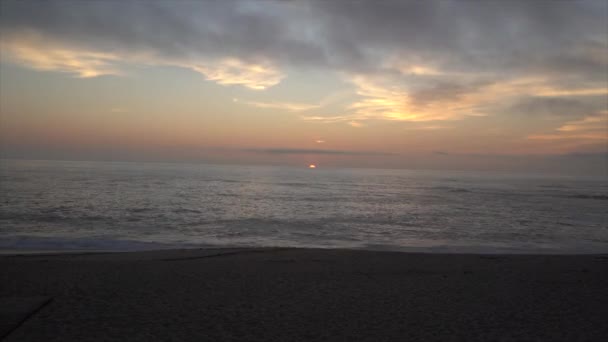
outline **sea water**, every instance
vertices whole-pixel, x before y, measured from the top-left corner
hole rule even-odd
[[[167,248],[280,246],[330,248],[359,248],[393,250],[419,250],[441,252],[591,253],[608,252],[608,179],[478,172],[318,168],[262,166],[108,162],[26,161],[0,160],[0,251],[61,250],[106,250],[119,251]]]

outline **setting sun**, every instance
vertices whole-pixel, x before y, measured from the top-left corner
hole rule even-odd
[[[315,169],[317,166],[314,164],[310,164],[308,167],[311,169]]]

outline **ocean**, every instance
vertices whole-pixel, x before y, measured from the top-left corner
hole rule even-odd
[[[533,253],[608,253],[608,179],[476,172],[405,170],[354,169],[259,166],[114,162],[87,162],[0,160],[0,251],[49,251],[80,250],[126,251],[171,248],[254,247],[301,247],[420,251],[432,252]]]

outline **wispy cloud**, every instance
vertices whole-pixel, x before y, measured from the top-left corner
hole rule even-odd
[[[582,119],[569,122],[556,129],[555,133],[531,135],[527,138],[531,140],[568,140],[591,141],[608,141],[608,111],[603,111],[600,116],[589,116]]]
[[[234,99],[234,101],[255,107],[260,108],[276,109],[288,111],[293,112],[297,112],[306,111],[318,108],[320,108],[320,105],[302,103],[286,102],[265,102],[249,101],[238,99]]]
[[[600,88],[581,88],[577,83],[569,88],[565,87],[559,88],[552,84],[554,79],[546,77],[517,77],[507,78],[496,75],[470,73],[461,73],[458,77],[448,77],[422,81],[394,75],[390,76],[356,75],[349,80],[355,85],[359,99],[352,103],[341,118],[347,122],[351,121],[364,122],[368,120],[382,120],[412,122],[434,122],[460,120],[469,117],[495,115],[500,113],[499,107],[511,103],[510,114],[517,113],[584,116],[593,114],[598,106],[606,107],[603,101],[597,101],[599,96],[608,94],[608,87]],[[430,124],[425,126],[419,125],[412,128],[419,129],[443,129],[446,125]],[[334,121],[341,117],[329,117],[327,121]]]
[[[105,53],[97,51],[85,51],[62,46],[55,46],[46,42],[35,36],[30,36],[23,40],[19,40],[4,38],[0,41],[0,49],[6,54],[5,56],[19,64],[38,70],[65,72],[81,78],[88,78],[106,75],[117,75],[121,74],[120,69],[114,64],[121,59],[119,56],[109,53]]]
[[[214,63],[184,65],[202,74],[208,79],[222,85],[240,85],[257,90],[262,90],[275,85],[281,82],[285,75],[276,68],[271,62],[267,61],[256,63],[249,63],[237,58],[226,58]]]
[[[323,108],[327,106],[346,99],[352,96],[352,92],[342,90],[331,93],[323,98],[317,103],[307,103],[283,101],[255,101],[235,98],[233,101],[259,108],[276,109],[292,112],[303,112]]]
[[[404,74],[415,75],[423,75],[432,76],[441,75],[444,73],[431,66],[417,65],[408,64],[404,65],[403,64],[396,66],[399,71]]]
[[[301,116],[300,118],[305,121],[324,123],[331,123],[346,122],[353,119],[353,117],[349,115],[328,116],[310,115],[308,116]]]
[[[554,97],[559,96],[569,97],[570,96],[587,96],[608,95],[608,87],[591,88],[575,89],[563,89],[548,87],[538,90],[535,95],[538,96]]]
[[[324,120],[317,117],[308,119],[328,122],[341,120],[356,125],[361,125],[368,120],[382,120],[412,122],[426,122],[452,120],[460,119],[472,115],[484,115],[476,110],[481,101],[475,98],[477,89],[456,85],[450,86],[444,85],[441,89],[436,86],[425,90],[414,90],[405,82],[398,82],[393,78],[365,75],[356,75],[349,79],[356,86],[356,94],[359,98],[349,105],[344,115],[337,117],[329,117]],[[435,129],[443,127],[434,124]]]
[[[40,70],[69,73],[81,78],[90,78],[107,75],[125,75],[124,71],[119,64],[164,65],[175,66],[190,69],[201,74],[208,80],[223,85],[240,85],[251,89],[262,90],[280,83],[285,76],[278,68],[268,61],[249,62],[236,58],[222,58],[217,60],[205,59],[193,59],[183,60],[172,58],[165,58],[149,53],[135,53],[126,51],[112,52],[104,52],[100,50],[82,48],[68,45],[61,42],[44,40],[41,36],[33,34],[25,34],[5,37],[1,40],[0,49],[12,61],[29,68]]]
[[[344,114],[346,115],[330,116],[301,116],[300,118],[305,121],[326,124],[334,124],[338,123],[347,124],[352,127],[356,128],[360,128],[365,126],[364,121],[369,119],[365,117],[361,117],[356,114]]]

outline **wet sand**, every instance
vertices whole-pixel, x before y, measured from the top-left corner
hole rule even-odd
[[[5,337],[6,341],[375,341],[447,340],[451,341],[526,340],[559,341],[600,341],[608,338],[608,255],[464,255],[306,249],[209,249],[127,253],[0,256],[0,298],[6,303],[27,303],[33,298],[50,298],[29,314]],[[7,321],[14,312],[5,308],[2,316]]]

